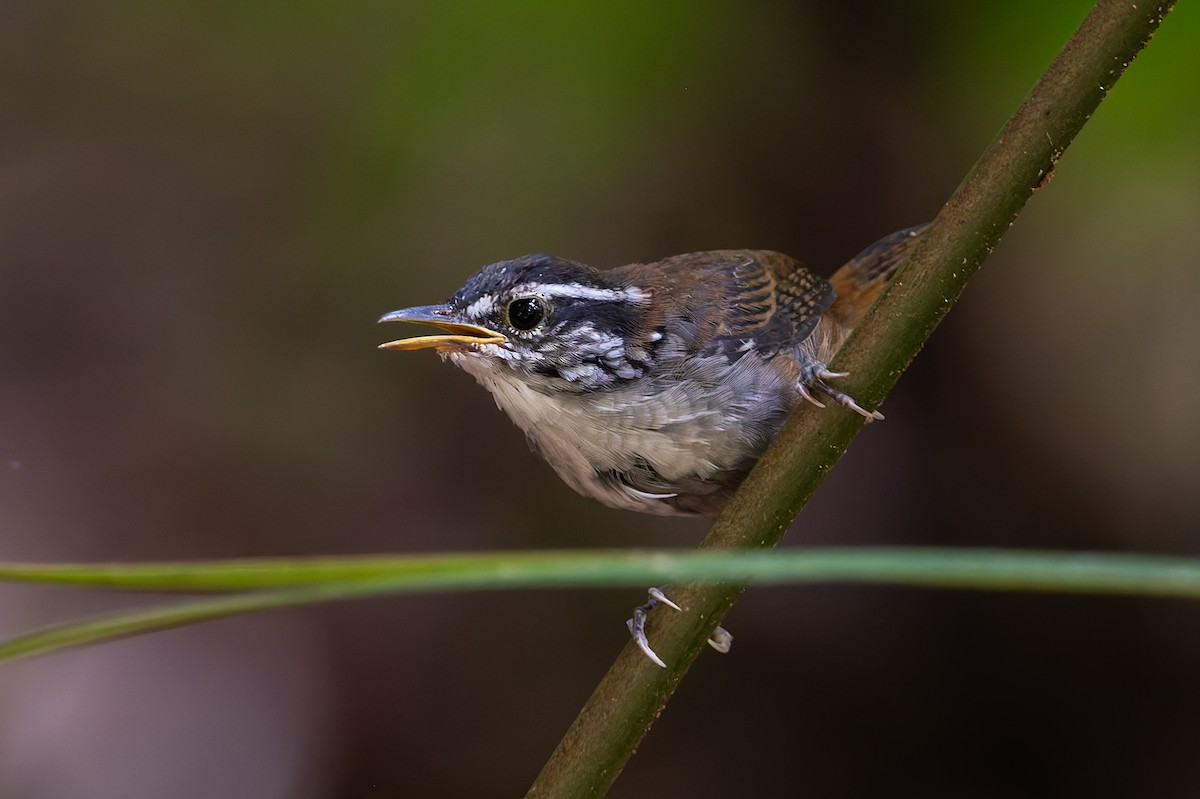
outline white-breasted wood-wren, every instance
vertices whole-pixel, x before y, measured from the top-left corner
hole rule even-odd
[[[826,398],[870,418],[883,418],[829,384],[842,375],[828,371],[826,364],[866,312],[922,227],[890,234],[846,263],[827,282],[788,256],[772,251],[728,250],[698,252],[603,271],[553,256],[531,255],[483,267],[444,304],[403,309],[386,314],[380,322],[410,322],[436,325],[446,333],[390,341],[380,347],[401,350],[433,348],[478,379],[568,486],[609,506],[660,514],[715,516],[778,432],[796,403]]]

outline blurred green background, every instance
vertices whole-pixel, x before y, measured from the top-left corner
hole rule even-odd
[[[534,455],[480,387],[430,354],[380,353],[376,317],[394,308],[443,300],[479,265],[540,250],[605,267],[718,246],[782,249],[826,273],[881,235],[932,217],[1088,10],[1087,2],[740,3],[230,2],[170,3],[0,2],[0,559],[89,561],[549,547],[691,546],[706,525],[612,511],[573,495]],[[884,406],[889,420],[864,431],[784,543],[1009,546],[1199,553],[1200,280],[1194,239],[1200,214],[1200,17],[1184,2],[1106,101]],[[0,667],[0,797],[221,797],[508,796],[523,792],[626,636],[623,621],[639,595],[619,590],[384,599],[231,620]],[[859,587],[750,590],[727,622],[738,641],[731,656],[705,655],[615,787],[613,796],[1197,796],[1199,608],[1186,602],[970,594]],[[130,603],[112,596],[6,586],[0,592],[0,633]]]

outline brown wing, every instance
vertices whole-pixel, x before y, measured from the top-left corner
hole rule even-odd
[[[686,296],[676,296],[681,311],[695,318],[701,340],[724,349],[733,357],[750,348],[746,344],[752,340],[754,349],[769,357],[782,349],[796,346],[811,334],[824,310],[833,304],[836,295],[831,285],[788,256],[772,251],[723,250],[687,254],[665,259],[659,265],[676,295],[682,287],[687,286]]]

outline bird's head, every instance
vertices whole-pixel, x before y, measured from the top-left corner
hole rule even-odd
[[[401,309],[384,315],[379,322],[405,322],[429,324],[441,328],[445,333],[401,339],[380,345],[384,349],[407,350],[433,348],[472,373],[506,368],[536,385],[558,390],[577,391],[602,390],[642,375],[650,362],[652,344],[662,337],[648,326],[652,290],[613,279],[599,270],[554,256],[532,255],[483,267],[445,304]]]

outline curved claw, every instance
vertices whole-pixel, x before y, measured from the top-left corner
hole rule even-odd
[[[810,391],[807,385],[803,382],[797,382],[797,390],[804,399],[816,406],[820,408],[826,408],[825,404],[816,399]]]
[[[718,626],[714,631],[712,636],[706,641],[713,649],[720,653],[725,654],[730,651],[732,644],[733,636],[725,628]]]
[[[650,646],[645,631],[645,624],[648,612],[657,604],[661,603],[677,611],[683,610],[679,606],[668,598],[662,590],[656,587],[652,587],[647,590],[649,598],[646,604],[634,609],[632,616],[627,622],[627,627],[635,643],[650,660],[662,668],[666,668],[667,664],[656,654]]]
[[[662,590],[656,587],[648,588],[648,602],[634,609],[632,617],[625,623],[636,645],[651,661],[660,667],[667,668],[667,664],[656,654],[649,644],[645,629],[647,614],[657,604],[661,603],[677,611],[682,611],[681,607],[669,599]],[[718,626],[707,642],[713,649],[723,654],[729,652],[732,644],[733,636],[725,628]]]
[[[668,598],[660,588],[654,587],[648,588],[648,594],[651,600],[650,607],[652,607],[654,602],[660,602],[673,609],[681,612],[682,608]]]
[[[868,411],[857,404],[857,402],[850,396],[840,392],[830,391],[830,396],[841,405],[850,409],[865,417],[868,421],[877,420],[883,420],[884,416],[878,411]]]
[[[824,380],[846,377],[848,373],[831,371],[823,364],[818,361],[802,369],[802,376],[796,385],[797,391],[803,398],[823,409],[825,405],[813,396],[812,389],[818,390],[840,405],[854,411],[864,417],[869,421],[884,420],[883,414],[877,411],[869,411],[860,406],[852,397],[828,385]]]
[[[627,625],[635,643],[650,660],[662,668],[666,668],[667,664],[656,654],[650,646],[644,630],[646,611],[639,607],[633,612],[633,617],[627,620]]]

